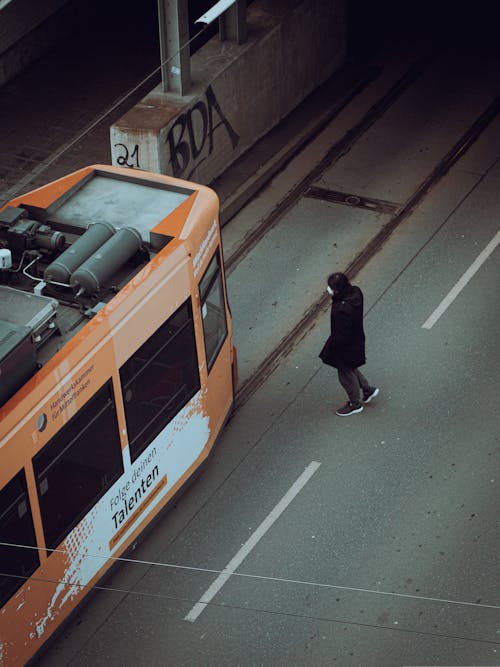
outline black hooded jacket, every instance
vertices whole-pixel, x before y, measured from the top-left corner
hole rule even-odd
[[[365,348],[365,337],[363,325],[363,294],[358,287],[348,284],[341,294],[336,294],[332,297],[331,316],[331,336],[324,347],[328,347],[328,360],[324,362],[337,368],[356,368],[366,363]]]

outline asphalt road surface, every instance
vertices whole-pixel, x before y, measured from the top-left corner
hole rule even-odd
[[[432,665],[500,665],[499,493],[500,419],[498,388],[500,309],[500,121],[494,104],[499,91],[499,62],[466,54],[441,53],[424,62],[346,149],[334,157],[310,183],[314,196],[303,192],[261,239],[231,270],[228,281],[244,383],[314,303],[321,300],[330,271],[355,267],[355,281],[365,292],[368,363],[362,372],[381,389],[379,397],[360,414],[340,419],[334,411],[346,400],[333,371],[316,357],[328,333],[329,315],[323,308],[287,349],[276,368],[234,413],[204,474],[149,533],[126,562],[114,571],[39,661],[42,666],[121,665],[332,665],[361,666]],[[251,205],[272,208],[382,97],[376,83],[351,104]],[[381,63],[397,82],[418,58]],[[232,222],[226,238],[236,248],[232,235],[244,229],[250,207]],[[364,256],[363,251],[374,239],[382,240]],[[354,198],[338,203],[338,193]]]

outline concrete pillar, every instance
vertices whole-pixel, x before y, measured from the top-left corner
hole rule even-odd
[[[236,2],[225,11],[219,18],[219,35],[221,41],[227,40],[236,42],[237,44],[241,44],[246,41],[247,37],[246,4],[246,0],[236,0]]]
[[[163,93],[168,91],[183,95],[187,95],[191,84],[190,65],[189,31],[188,8],[188,0],[158,0],[158,10],[162,83]]]
[[[196,74],[196,86],[192,86],[190,93],[182,97],[164,94],[159,86],[111,127],[112,163],[143,169],[209,184],[287,115],[311,92],[345,63],[345,0],[296,0],[291,1],[260,0],[249,5],[247,15],[249,28],[247,41],[241,46],[212,39],[191,57],[191,68]],[[220,18],[221,13],[206,20],[200,22],[207,24]],[[296,128],[297,133],[307,135],[307,128]],[[227,0],[223,12],[232,6]]]

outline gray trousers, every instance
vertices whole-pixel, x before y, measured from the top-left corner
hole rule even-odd
[[[350,402],[356,404],[360,403],[360,393],[361,389],[365,393],[369,393],[372,389],[367,380],[358,368],[338,368],[338,374],[339,382],[345,390],[348,396]]]

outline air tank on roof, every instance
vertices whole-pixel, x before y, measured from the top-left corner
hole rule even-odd
[[[80,266],[71,276],[70,283],[74,289],[84,290],[88,294],[98,293],[103,284],[127,261],[139,250],[142,244],[141,234],[135,229],[130,227],[125,227],[120,229],[101,247]]]
[[[72,273],[109,239],[112,237],[115,231],[113,226],[109,223],[105,222],[96,222],[88,227],[86,231],[65,251],[53,262],[44,270],[44,280],[66,284],[68,284]]]

